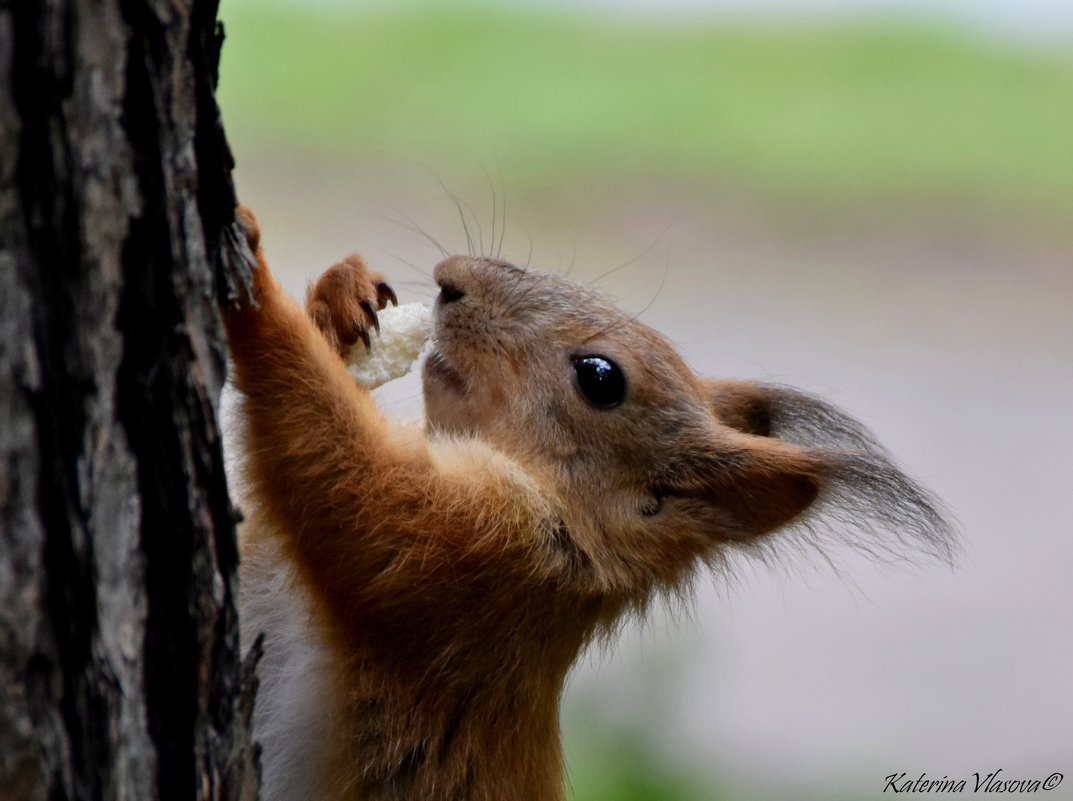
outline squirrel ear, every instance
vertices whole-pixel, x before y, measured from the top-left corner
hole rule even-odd
[[[758,436],[728,433],[712,443],[710,449],[679,461],[675,475],[654,490],[658,496],[688,502],[687,513],[702,527],[732,539],[739,539],[768,533],[788,523],[806,511],[819,495],[826,465],[823,460],[796,446]]]
[[[879,456],[884,452],[867,429],[831,404],[786,386],[722,379],[702,379],[709,405],[720,424],[733,430],[728,439],[739,453],[740,470],[736,474],[725,471],[715,473],[715,482],[724,484],[718,498],[737,498],[732,510],[744,526],[744,533],[761,534],[782,526],[805,511],[815,500],[822,486],[838,482],[838,464],[831,459],[831,449],[858,451]],[[716,446],[717,455],[724,449]]]
[[[899,469],[868,429],[835,406],[797,390],[784,386],[727,380],[702,380],[702,387],[713,414],[722,427],[723,440],[734,443],[740,454],[737,470],[707,471],[716,477],[710,482],[736,499],[731,507],[748,532],[763,533],[786,523],[805,510],[822,492],[826,526],[851,542],[870,551],[902,555],[902,550],[915,550],[949,559],[955,544],[955,528],[946,520],[941,503]],[[726,449],[713,441],[713,459],[727,464]]]

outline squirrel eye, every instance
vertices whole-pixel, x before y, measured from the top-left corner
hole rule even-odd
[[[607,408],[616,406],[623,401],[626,391],[626,380],[622,371],[614,361],[599,355],[575,356],[572,361],[578,388],[582,395],[596,407]]]

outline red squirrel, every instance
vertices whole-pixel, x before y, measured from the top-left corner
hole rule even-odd
[[[341,354],[367,334],[394,292],[355,255],[330,268],[309,290],[305,310],[286,295],[268,270],[255,218],[241,207],[238,215],[256,259],[251,296],[225,312],[240,418],[248,520],[242,530],[241,607],[244,637],[266,636],[254,729],[262,749],[264,801],[559,801],[564,795],[558,707],[566,675],[585,647],[661,594],[684,592],[700,568],[721,562],[731,549],[765,552],[797,537],[821,543],[836,533],[868,551],[950,553],[953,534],[934,498],[902,473],[863,427],[831,405],[789,388],[696,376],[663,337],[587,288],[560,277],[485,257],[451,256],[437,265],[431,353],[422,367],[427,427],[416,434],[393,428],[348,372]]]

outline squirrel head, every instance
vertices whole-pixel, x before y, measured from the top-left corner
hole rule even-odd
[[[829,404],[785,387],[699,378],[661,335],[606,301],[599,293],[557,275],[521,268],[496,259],[454,256],[437,265],[434,276],[440,290],[433,313],[434,350],[423,368],[426,415],[432,435],[478,436],[523,465],[552,491],[562,515],[561,537],[580,555],[579,566],[592,571],[593,585],[641,603],[656,589],[675,590],[697,565],[721,558],[727,547],[766,545],[770,533],[788,527],[804,530],[826,509],[841,527],[873,540],[882,527],[893,531],[892,543],[868,541],[867,548],[899,553],[898,543],[949,556],[950,530],[933,498],[898,470],[865,429]]]

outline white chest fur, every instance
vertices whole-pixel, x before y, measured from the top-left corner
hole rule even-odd
[[[331,713],[329,698],[330,664],[325,643],[312,621],[309,600],[302,586],[295,581],[291,566],[281,558],[274,543],[261,540],[244,550],[240,578],[240,606],[242,647],[244,652],[259,634],[265,634],[265,649],[258,671],[260,682],[254,713],[254,738],[262,746],[262,801],[300,801],[326,798],[318,782],[324,775],[322,763],[326,749]]]

